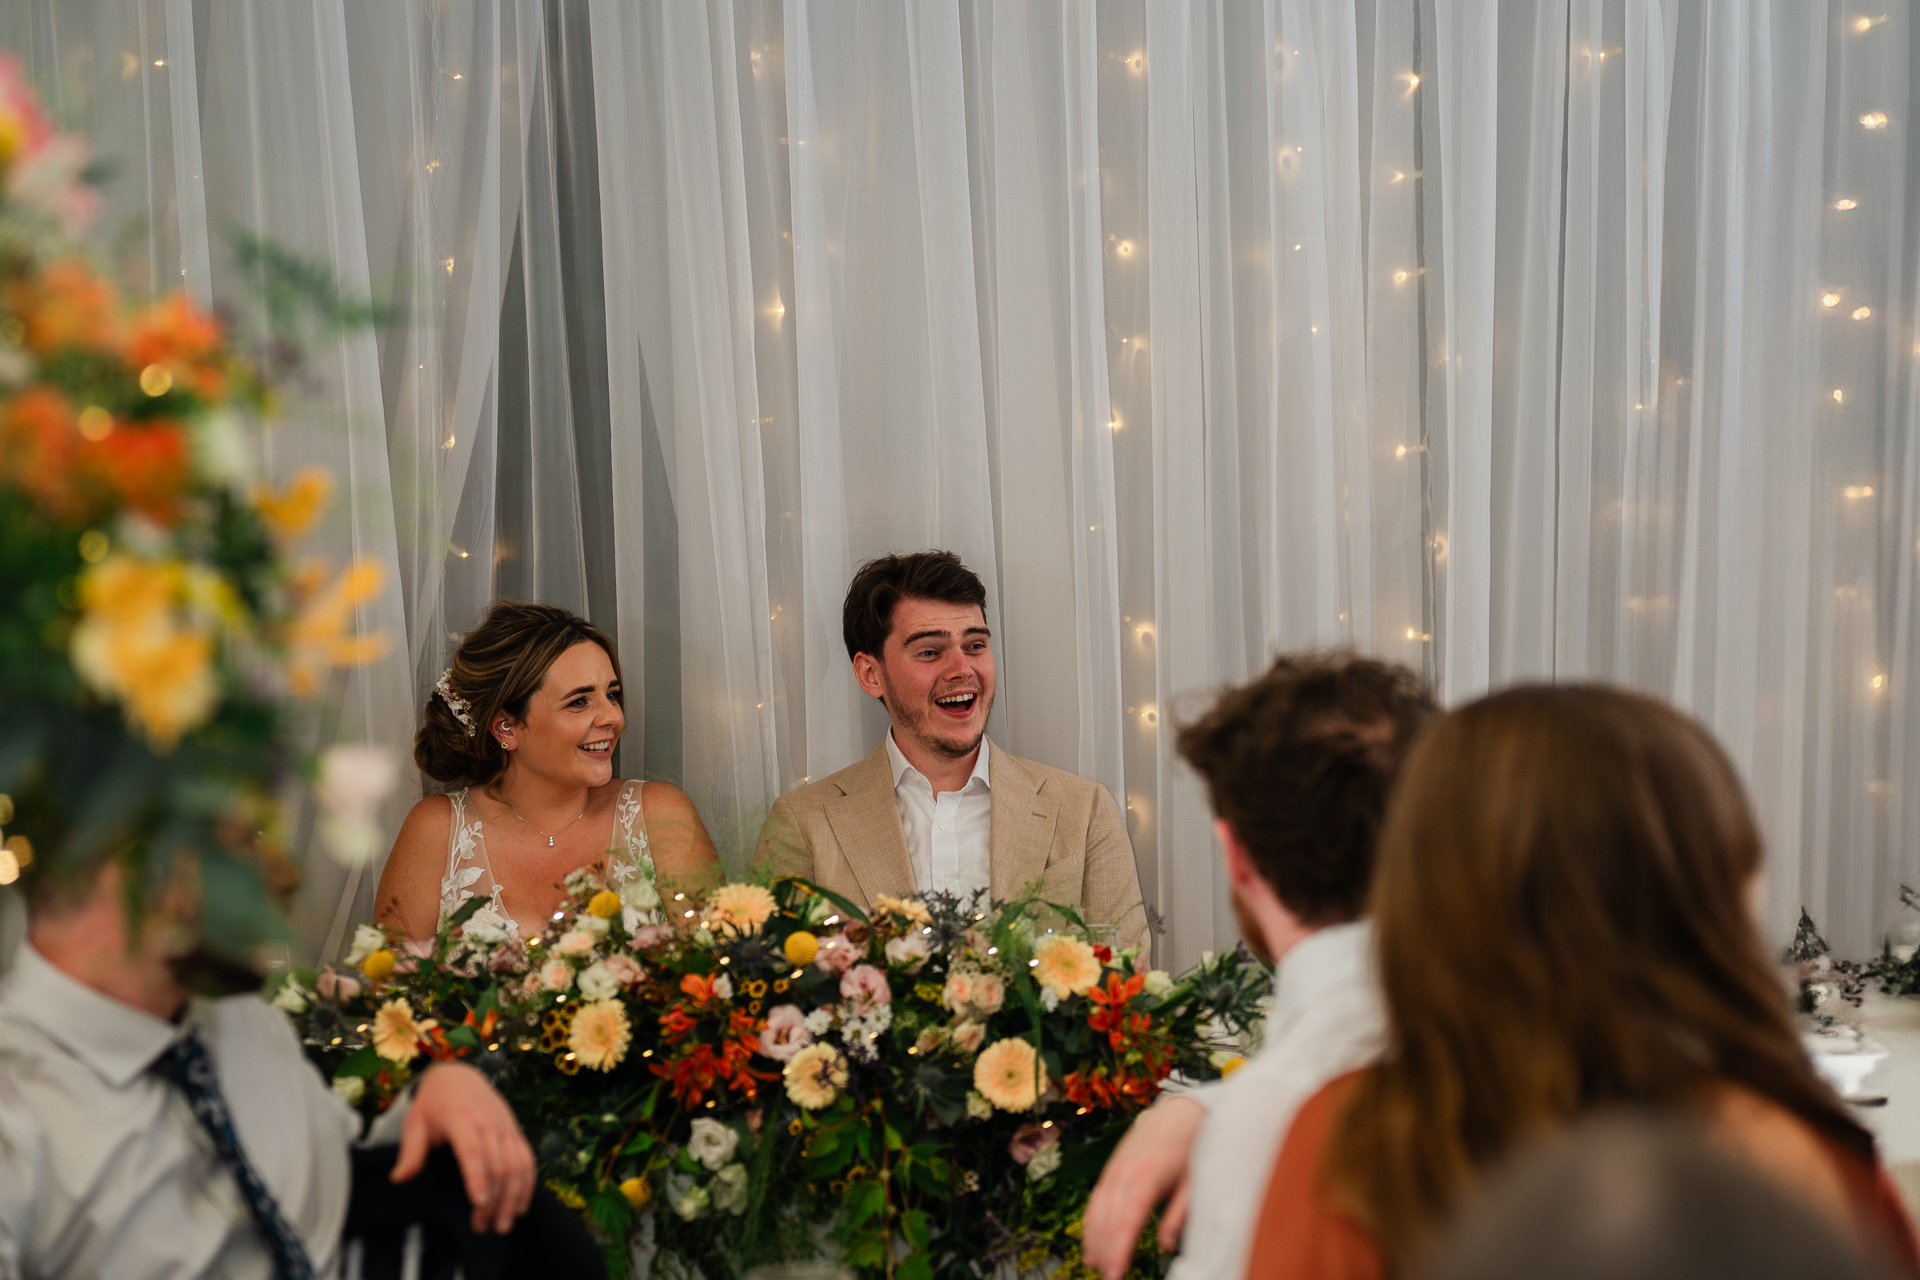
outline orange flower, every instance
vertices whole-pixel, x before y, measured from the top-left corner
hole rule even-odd
[[[227,371],[217,359],[222,339],[220,321],[194,308],[183,293],[176,293],[135,315],[127,343],[127,362],[137,371],[156,364],[171,373],[176,383],[184,381],[201,396],[214,401],[224,397]]]
[[[41,384],[25,389],[7,405],[4,424],[0,429],[0,478],[18,485],[46,513],[62,522],[79,523],[87,516],[85,500],[78,486],[73,464],[73,452],[79,440],[72,406],[60,392]]]
[[[119,429],[100,441],[82,441],[77,448],[77,464],[82,474],[97,481],[112,497],[163,525],[172,524],[177,501],[188,480],[189,451],[184,432],[169,423]]]
[[[713,980],[705,976],[688,972],[681,980],[680,989],[686,994],[693,998],[696,1004],[705,1004],[713,999]]]
[[[676,1006],[660,1018],[662,1029],[669,1041],[676,1041],[690,1032],[698,1024],[680,1006]]]
[[[37,276],[13,282],[7,290],[7,304],[25,324],[25,346],[38,356],[61,350],[109,352],[117,345],[117,297],[111,285],[93,272],[81,259],[69,258],[54,262]]]
[[[324,507],[330,495],[331,484],[327,473],[322,468],[310,467],[300,471],[283,491],[263,487],[254,495],[253,504],[262,522],[269,531],[284,542],[295,541],[308,531]]]
[[[287,683],[296,697],[308,697],[317,690],[321,672],[327,668],[360,665],[377,660],[385,651],[385,637],[374,635],[353,635],[345,633],[357,605],[377,595],[383,578],[379,566],[364,558],[351,563],[331,586],[318,589],[313,576],[303,576],[300,594],[307,596],[288,634]]]

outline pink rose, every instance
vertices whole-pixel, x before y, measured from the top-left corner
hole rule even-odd
[[[766,1026],[759,1035],[759,1048],[764,1055],[777,1061],[789,1061],[803,1048],[814,1041],[814,1037],[805,1024],[805,1015],[795,1004],[783,1004],[770,1009],[767,1014]]]
[[[976,976],[972,986],[971,1003],[978,1012],[987,1016],[998,1011],[1004,1003],[1005,997],[1004,981],[998,974],[981,974]]]
[[[845,973],[863,958],[865,951],[842,935],[835,934],[821,940],[814,964],[823,973]]]
[[[951,1011],[960,1012],[973,1001],[973,983],[978,975],[963,970],[949,974],[942,993],[942,1001]]]
[[[594,951],[595,939],[591,934],[581,930],[575,930],[562,935],[553,946],[553,953],[560,956],[586,957]]]
[[[1016,1163],[1023,1166],[1027,1165],[1040,1150],[1059,1141],[1060,1132],[1057,1126],[1028,1123],[1016,1130],[1009,1142],[1008,1152]]]
[[[548,960],[542,967],[539,973],[542,985],[549,990],[563,990],[573,984],[573,968],[558,958]]]
[[[871,965],[861,964],[850,969],[843,976],[840,985],[840,992],[843,998],[851,1003],[856,1016],[864,1016],[877,1007],[891,1002],[891,989],[885,974]]]
[[[499,974],[518,971],[524,966],[526,959],[524,949],[517,939],[512,939],[507,943],[497,947],[488,962],[487,968],[492,972]]]
[[[632,950],[640,951],[667,941],[673,937],[675,931],[672,925],[663,923],[656,923],[643,926],[634,933],[629,945]]]
[[[916,1054],[923,1055],[932,1054],[940,1048],[943,1040],[943,1033],[938,1028],[925,1028],[918,1035],[913,1050]]]
[[[640,965],[628,956],[615,954],[602,962],[602,967],[617,981],[623,986],[630,987],[641,981],[644,976],[644,972]]]
[[[949,1029],[949,1037],[953,1044],[969,1053],[977,1052],[984,1042],[985,1026],[983,1022],[965,1021],[956,1024]]]
[[[329,968],[318,976],[315,985],[316,993],[324,999],[335,1001],[349,1000],[360,995],[362,987],[357,980],[349,976],[340,974]]]

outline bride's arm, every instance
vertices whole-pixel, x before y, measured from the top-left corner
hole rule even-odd
[[[445,872],[451,823],[451,805],[444,795],[423,798],[409,813],[388,858],[376,892],[375,911],[378,922],[405,930],[411,938],[423,940],[433,937],[439,918],[441,881]]]
[[[657,882],[668,899],[676,891],[700,896],[724,882],[726,876],[714,845],[693,802],[681,789],[666,782],[648,782],[643,789],[642,800],[650,851],[654,860]]]

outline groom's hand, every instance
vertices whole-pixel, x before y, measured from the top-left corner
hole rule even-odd
[[[1142,1227],[1155,1207],[1166,1201],[1159,1232],[1160,1247],[1168,1252],[1177,1246],[1185,1220],[1189,1152],[1206,1111],[1200,1103],[1177,1095],[1162,1099],[1139,1116],[1109,1158],[1092,1193],[1084,1217],[1083,1250],[1087,1263],[1108,1280],[1120,1280],[1129,1268]]]
[[[509,1107],[478,1070],[463,1063],[443,1062],[431,1066],[420,1080],[403,1123],[399,1152],[391,1174],[392,1182],[405,1182],[419,1173],[432,1146],[451,1144],[473,1209],[473,1230],[484,1233],[490,1229],[504,1234],[529,1205],[534,1187],[536,1167],[533,1154]]]

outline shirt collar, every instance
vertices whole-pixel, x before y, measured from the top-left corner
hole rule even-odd
[[[185,1028],[113,999],[83,984],[45,960],[30,943],[22,943],[0,990],[0,1011],[31,1023],[95,1072],[112,1088],[124,1088],[148,1068],[155,1058],[185,1033]]]
[[[1372,929],[1369,921],[1359,920],[1322,927],[1294,946],[1279,962],[1274,981],[1270,1028],[1290,1022],[1302,1009],[1331,988],[1344,987],[1369,980],[1372,963]]]
[[[923,775],[906,758],[897,746],[890,726],[884,740],[885,747],[890,763],[890,774],[897,789],[909,775],[925,780]],[[971,789],[972,783],[977,779],[982,788],[990,792],[991,786],[989,761],[991,749],[989,740],[983,736],[981,740],[975,763],[967,784],[962,790]]]

